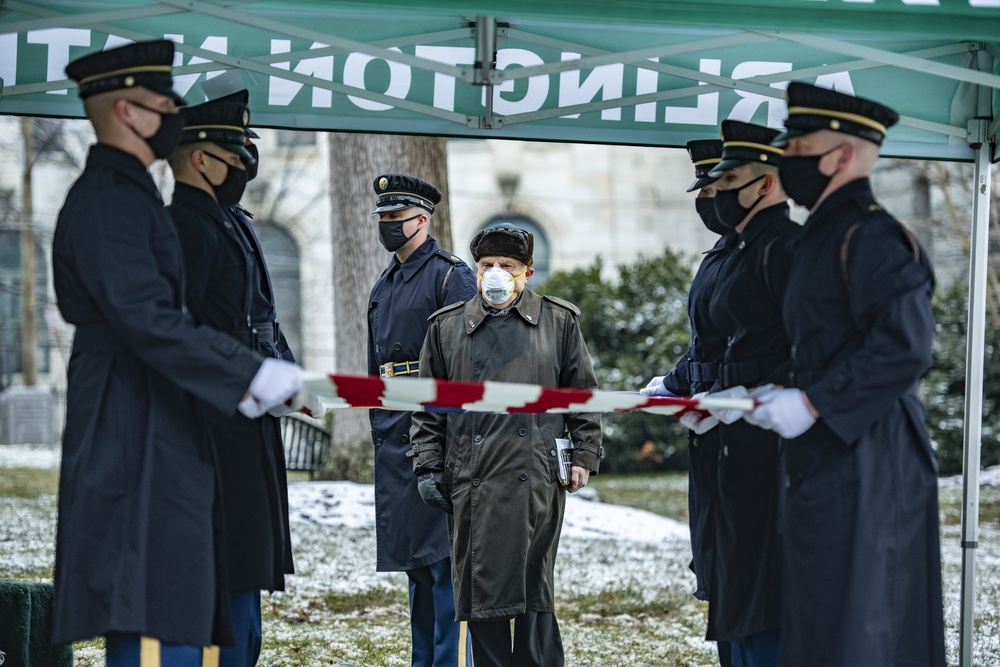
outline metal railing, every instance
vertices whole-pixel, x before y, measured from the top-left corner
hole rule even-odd
[[[322,466],[325,456],[331,445],[331,434],[329,430],[319,425],[314,421],[297,414],[290,414],[280,417],[280,423],[287,470],[308,472],[311,480],[315,478],[315,474]]]

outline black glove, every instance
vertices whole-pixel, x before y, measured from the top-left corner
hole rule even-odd
[[[452,514],[453,508],[450,498],[445,492],[443,471],[435,471],[421,474],[418,477],[418,491],[424,503],[433,508]]]

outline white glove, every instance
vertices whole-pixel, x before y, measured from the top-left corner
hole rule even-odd
[[[719,424],[719,419],[711,415],[706,415],[696,410],[687,410],[678,420],[689,429],[700,435],[715,427]]]
[[[671,397],[677,395],[666,389],[663,383],[664,376],[658,376],[650,380],[647,386],[639,390],[639,394],[646,396],[664,396]]]
[[[270,415],[277,418],[296,412],[284,402],[278,405],[268,408],[266,412]]]
[[[269,409],[283,404],[303,388],[302,369],[298,365],[283,360],[271,358],[265,358],[253,379],[248,390],[249,396],[239,403],[239,409],[246,416],[250,418],[256,418],[261,416]]]
[[[745,416],[745,421],[761,428],[776,432],[784,438],[795,438],[804,433],[812,427],[816,420],[812,415],[806,402],[802,391],[796,388],[771,390],[756,397],[760,405]]]
[[[696,410],[688,410],[679,417],[679,421],[689,429],[700,435],[715,427],[719,423],[718,419],[711,415],[707,415],[703,412]],[[708,392],[701,392],[692,396],[693,399],[699,399],[707,395]]]
[[[736,409],[710,408],[709,412],[721,422],[725,424],[731,424],[744,417],[745,411]],[[711,393],[711,397],[716,398],[746,398],[750,395],[747,390],[743,385],[738,385],[725,390]]]

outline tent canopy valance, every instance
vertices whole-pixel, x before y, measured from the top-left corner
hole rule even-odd
[[[0,23],[0,113],[73,117],[83,112],[63,69],[69,59],[130,40],[167,37],[178,43],[176,86],[193,104],[238,85],[250,88],[254,125],[300,129],[382,132],[668,146],[681,146],[691,139],[716,137],[722,120],[732,118],[778,127],[784,117],[783,89],[789,80],[805,80],[882,101],[901,112],[902,122],[890,132],[883,155],[971,160],[970,133],[994,140],[998,123],[992,112],[1000,85],[996,63],[1000,54],[1000,0],[914,0],[857,2],[801,0],[704,0],[687,2],[578,0],[476,2],[452,0],[339,2],[335,0],[268,0],[257,2],[186,0],[6,0]]]

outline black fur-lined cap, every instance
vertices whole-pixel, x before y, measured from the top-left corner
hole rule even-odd
[[[509,257],[520,261],[530,267],[533,263],[533,235],[525,230],[509,224],[502,224],[479,231],[470,243],[470,248],[474,261],[478,262],[483,257]]]
[[[188,104],[173,88],[172,67],[175,44],[169,40],[154,40],[135,43],[91,54],[70,62],[65,69],[67,76],[78,83],[78,96],[84,99],[93,95],[115,90],[142,87],[175,100],[178,107]]]

